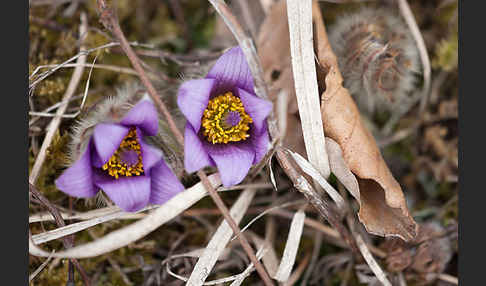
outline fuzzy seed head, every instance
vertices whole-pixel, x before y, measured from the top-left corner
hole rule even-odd
[[[408,28],[399,16],[386,9],[371,9],[365,8],[356,13],[340,17],[330,30],[329,39],[338,59],[339,67],[344,77],[344,84],[356,101],[361,110],[370,114],[378,110],[392,111],[409,98],[410,93],[414,87],[419,64],[418,52]]]

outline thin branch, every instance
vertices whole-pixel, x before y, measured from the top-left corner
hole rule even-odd
[[[386,276],[386,275],[374,258],[368,248],[361,235],[356,233],[355,237],[360,250],[366,262],[377,278],[384,286],[392,286],[392,285]]]
[[[323,218],[327,220],[335,229],[337,229],[343,239],[350,247],[353,252],[359,253],[356,243],[349,232],[344,226],[340,220],[340,215],[333,205],[324,198],[319,196],[314,189],[301,174],[299,174],[293,166],[285,153],[279,148],[276,150],[276,156],[282,168],[294,184],[294,187],[305,196]]]
[[[49,256],[33,273],[29,275],[29,283],[41,272],[50,261],[52,258],[52,256]],[[52,253],[56,252],[53,249]]]
[[[182,134],[177,127],[171,115],[147,76],[141,65],[140,59],[136,55],[122,31],[115,13],[113,9],[107,5],[104,0],[98,0],[97,2],[100,13],[100,20],[107,29],[111,31],[118,40],[121,47],[129,59],[133,67],[138,73],[140,79],[146,88],[149,94],[166,119],[170,129],[178,141],[183,145],[183,138]]]
[[[234,235],[237,236],[243,248],[249,257],[255,268],[261,277],[266,286],[273,285],[271,279],[257,258],[252,249],[248,241],[244,235],[240,230],[238,226],[231,216],[228,209],[220,197],[209,182],[204,172],[200,170],[197,173],[206,189],[208,190],[211,197],[217,206],[221,211],[225,219],[233,231]]]
[[[268,90],[265,81],[264,81],[262,68],[256,50],[253,40],[249,37],[229,8],[223,0],[208,0],[223,19],[225,23],[235,37],[246,58],[254,80],[254,86],[256,95],[264,99],[268,99]],[[278,137],[279,132],[278,131],[276,121],[273,110],[269,115],[267,120],[270,136],[274,139]]]
[[[76,67],[80,65],[84,67],[90,67],[112,71],[119,73],[124,73],[132,75],[138,75],[138,73],[134,70],[130,68],[122,67],[113,65],[101,64],[81,64],[75,63],[73,64],[67,64],[63,65],[64,68],[71,67]],[[53,68],[58,66],[54,65],[50,64],[52,65],[42,65],[37,67],[38,69],[45,68]]]
[[[206,55],[180,55],[161,50],[145,50],[139,49],[135,51],[138,55],[142,56],[160,58],[163,62],[166,58],[170,60],[181,66],[199,66],[201,61],[210,61],[215,60],[221,56],[224,51],[213,52]]]
[[[428,100],[430,87],[431,83],[431,68],[430,61],[423,37],[416,22],[415,18],[411,10],[407,0],[398,0],[399,9],[408,26],[417,45],[422,63],[423,67],[424,86],[422,91],[420,107],[420,112],[423,112],[426,106]]]
[[[29,192],[46,207],[53,217],[58,227],[62,227],[66,225],[59,211],[49,201],[43,194],[39,192],[33,184],[29,183]],[[90,286],[90,280],[86,273],[82,267],[76,259],[70,259],[69,261],[76,267],[80,274],[86,286]],[[73,241],[72,237],[63,238],[63,244],[67,249],[73,247]]]
[[[30,174],[29,179],[30,183],[35,184],[41,168],[45,160],[47,152],[47,148],[49,147],[52,140],[56,131],[57,131],[61,121],[61,117],[65,112],[67,108],[69,100],[74,94],[79,83],[80,83],[84,68],[82,64],[85,64],[87,55],[82,55],[77,59],[77,63],[82,65],[77,66],[74,71],[63,98],[62,102],[66,104],[60,106],[56,113],[56,117],[53,118],[48,127],[48,131],[42,144],[41,148],[33,166]],[[81,22],[79,34],[81,35],[85,35],[87,30],[87,17],[85,13],[81,13]],[[84,47],[82,44],[80,47],[80,51],[84,51]]]
[[[170,129],[182,147],[184,144],[184,140],[182,134],[177,127],[164,103],[161,100],[155,89],[147,77],[147,76],[140,63],[139,59],[127,41],[120,27],[114,10],[108,6],[104,0],[98,0],[97,2],[100,13],[100,20],[107,29],[110,30],[119,41],[121,46],[135,69],[139,74],[140,79],[146,88],[149,94],[166,118],[168,124]],[[210,183],[204,172],[198,171],[197,173],[203,184],[218,207],[221,211],[225,219],[231,227],[235,234],[239,234],[241,232],[229,213],[229,211],[216,191]],[[258,272],[262,278],[266,285],[273,285],[267,273],[255,255],[253,250],[244,236],[240,234],[239,239],[244,249]]]

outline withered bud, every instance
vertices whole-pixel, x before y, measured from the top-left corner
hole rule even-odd
[[[371,114],[377,110],[384,110],[391,111],[409,97],[410,91],[414,88],[416,75],[419,68],[419,61],[417,48],[408,28],[404,23],[399,15],[384,9],[373,9],[365,8],[353,14],[341,16],[331,28],[329,38],[332,47],[338,59],[339,67],[344,77],[344,85],[350,92],[356,101],[361,111]]]

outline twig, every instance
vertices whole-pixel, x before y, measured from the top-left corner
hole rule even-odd
[[[341,236],[350,247],[355,254],[359,253],[356,243],[348,231],[341,222],[339,213],[325,198],[321,198],[303,176],[298,173],[292,165],[287,156],[279,147],[276,152],[276,156],[282,168],[294,184],[294,187],[305,196],[323,218],[327,220],[333,227],[337,229]]]
[[[83,97],[83,94],[79,94],[70,98],[69,102],[59,102],[47,108],[40,112],[36,112],[32,111],[29,112],[29,115],[40,114],[48,114],[54,116],[56,115],[54,114],[49,112],[57,108],[62,105],[68,104],[70,102],[75,100],[80,99]],[[31,126],[41,118],[39,117],[33,117],[29,122],[29,127]],[[65,116],[64,114],[63,117]]]
[[[142,67],[138,58],[126,39],[119,25],[118,21],[112,8],[108,7],[104,0],[98,0],[97,2],[100,13],[100,20],[107,29],[111,31],[120,42],[120,44],[135,69],[139,74],[141,80],[151,97],[165,116],[170,129],[182,147],[184,144],[183,136],[177,127],[164,103],[162,102],[155,89],[147,77],[145,72]],[[197,173],[201,181],[215,203],[221,211],[225,219],[231,227],[235,234],[239,234],[240,232],[239,228],[231,217],[227,208],[220,197],[210,183],[204,172],[198,171]],[[244,236],[240,234],[239,239],[244,249],[258,272],[262,278],[266,285],[273,285],[268,275],[254,253],[253,250]]]
[[[167,108],[160,98],[160,97],[151,83],[141,65],[140,60],[136,55],[122,31],[115,13],[113,9],[109,7],[104,0],[98,0],[97,2],[100,13],[100,20],[105,27],[112,32],[119,41],[121,47],[126,54],[135,70],[137,71],[141,81],[143,83],[152,99],[156,104],[165,117],[170,129],[178,141],[183,143],[183,135],[178,129]]]
[[[134,70],[130,68],[122,67],[113,65],[101,64],[81,64],[76,63],[72,64],[66,64],[62,66],[66,68],[69,67],[76,67],[80,65],[84,67],[90,67],[112,71],[119,73],[124,73],[132,75],[138,75],[138,73]],[[58,65],[54,65],[50,64],[52,65],[42,65],[37,67],[38,69],[43,68],[53,68],[57,66]]]
[[[59,125],[61,121],[61,115],[65,113],[68,105],[67,103],[74,94],[78,85],[81,80],[84,68],[83,65],[79,65],[74,71],[63,98],[62,102],[66,104],[60,106],[56,113],[56,117],[53,118],[48,127],[48,131],[45,137],[38,155],[33,166],[29,177],[29,181],[34,185],[36,181],[47,154],[47,149],[53,139],[55,133],[58,129]],[[85,35],[88,26],[87,21],[87,17],[85,13],[81,13],[81,23],[79,31],[79,35]],[[77,64],[85,64],[87,55],[81,55],[77,60]],[[84,46],[82,44],[80,47],[80,51],[84,50]]]
[[[232,229],[235,236],[237,236],[243,248],[249,257],[255,268],[261,277],[265,285],[273,285],[273,284],[268,274],[265,270],[262,265],[257,258],[252,249],[248,241],[245,236],[241,232],[238,226],[232,218],[230,214],[228,209],[222,200],[220,196],[218,196],[216,192],[212,186],[209,182],[204,172],[200,170],[197,173],[206,189],[208,190],[211,197],[217,206],[221,211],[225,219],[228,223]]]
[[[143,50],[139,49],[135,51],[138,55],[142,56],[160,58],[161,60],[168,59],[174,62],[179,65],[184,66],[199,66],[201,61],[208,61],[215,60],[222,55],[223,51],[214,52],[206,55],[183,55],[173,54],[169,52],[161,50]]]
[[[41,272],[50,261],[52,258],[52,256],[49,256],[33,273],[29,275],[29,283]],[[56,251],[54,250],[51,252],[53,253]]]
[[[308,253],[306,255],[296,269],[285,283],[283,283],[283,286],[295,285],[295,284],[298,280],[304,271],[306,269],[310,259],[311,255],[312,254]]]
[[[443,281],[448,282],[452,284],[458,285],[458,278],[448,274],[442,273],[440,274],[438,274],[437,278]]]
[[[127,276],[122,270],[118,263],[113,259],[109,256],[106,256],[106,258],[115,271],[120,275],[125,284],[132,286],[133,284]],[[98,239],[97,235],[95,234],[93,230],[88,230],[88,234],[94,239]]]
[[[423,112],[426,106],[428,100],[431,81],[431,68],[430,61],[425,43],[412,12],[408,3],[407,0],[398,0],[398,4],[400,11],[408,26],[417,45],[422,63],[423,67],[424,86],[422,91],[420,107],[420,112]]]
[[[320,231],[316,231],[313,238],[313,248],[310,260],[309,267],[307,267],[307,271],[305,272],[301,285],[307,285],[307,282],[309,279],[317,262],[317,260],[320,254],[320,250],[322,245],[323,239],[323,233]],[[322,221],[322,216],[318,218]],[[306,220],[308,219],[307,217]]]
[[[366,262],[377,278],[384,286],[392,286],[392,285],[387,278],[385,274],[381,268],[373,257],[365,243],[360,234],[356,234],[355,237],[359,248]]]
[[[225,23],[235,37],[246,58],[254,80],[254,86],[256,95],[264,99],[268,99],[268,92],[266,84],[263,78],[263,73],[254,43],[241,26],[229,8],[223,0],[208,0],[223,19]],[[269,132],[272,138],[277,138],[279,133],[277,127],[277,126],[273,110],[267,119]]]
[[[39,192],[33,184],[29,183],[29,192],[45,206],[54,218],[55,221],[58,227],[62,227],[66,225],[60,213],[49,201],[46,197]],[[77,260],[78,259],[71,259],[68,261],[72,262],[79,272],[86,286],[90,286],[90,282],[89,278],[84,270]],[[66,248],[71,248],[73,245],[73,240],[69,238],[63,238],[63,243]]]

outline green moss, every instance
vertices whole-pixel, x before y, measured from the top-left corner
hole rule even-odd
[[[458,61],[458,41],[457,32],[451,34],[448,38],[441,41],[436,45],[435,50],[435,56],[432,62],[432,66],[435,68],[440,68],[446,71],[451,71],[457,69]]]

